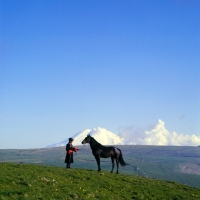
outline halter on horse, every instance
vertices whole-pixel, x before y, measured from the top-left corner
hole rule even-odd
[[[127,164],[123,159],[122,155],[121,150],[117,148],[112,146],[108,147],[104,146],[97,142],[94,138],[89,135],[87,135],[87,136],[82,142],[82,144],[89,143],[92,150],[92,152],[96,160],[98,167],[98,171],[100,171],[101,170],[100,165],[100,157],[102,158],[106,158],[111,157],[112,164],[112,168],[111,173],[113,173],[114,166],[115,166],[114,162],[114,158],[116,161],[117,169],[116,173],[120,173],[118,172],[118,168],[119,162],[121,166],[126,166]]]

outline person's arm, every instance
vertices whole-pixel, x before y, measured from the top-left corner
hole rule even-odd
[[[68,149],[68,143],[66,146],[66,152]]]
[[[73,150],[75,152],[76,152],[80,149],[74,147]]]

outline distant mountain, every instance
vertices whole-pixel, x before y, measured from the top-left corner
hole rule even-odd
[[[113,133],[103,128],[98,127],[91,130],[90,129],[86,129],[80,132],[79,132],[72,137],[74,139],[73,144],[74,145],[81,145],[81,143],[88,134],[89,134],[93,137],[100,143],[103,145],[124,145],[124,139]],[[51,144],[53,145],[49,145],[45,148],[50,148],[64,146],[68,143],[68,138],[59,143]]]

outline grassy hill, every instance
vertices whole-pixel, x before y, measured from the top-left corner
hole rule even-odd
[[[200,147],[184,147],[162,146],[157,146],[127,145],[123,145],[118,147],[122,150],[125,162],[129,163],[130,165],[123,167],[120,166],[119,171],[124,174],[138,175],[140,176],[152,178],[178,182],[184,184],[194,187],[200,188]],[[0,150],[0,162],[8,162],[36,164],[44,165],[53,166],[65,167],[64,160],[66,152],[64,147],[59,147],[57,148],[27,149],[12,149]],[[94,157],[89,146],[83,146],[79,146],[80,150],[74,156],[74,163],[71,167],[75,168],[88,169],[97,171],[97,165]],[[107,170],[109,172],[111,169],[111,161],[108,157],[108,159],[101,159],[101,165],[103,170]]]
[[[107,200],[116,199],[114,200],[123,199],[136,199],[138,200],[143,199],[154,200],[158,199],[160,200],[164,199],[169,200],[171,199],[192,200],[200,199],[200,189],[168,181],[159,180],[132,175],[110,173],[106,171],[99,172],[91,170],[72,168],[74,169],[66,169],[61,167],[49,166],[42,166],[31,164],[0,163],[0,199],[34,199],[34,200],[38,199],[42,200],[51,199],[61,200],[70,199],[103,199]]]

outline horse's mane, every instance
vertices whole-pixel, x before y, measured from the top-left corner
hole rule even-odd
[[[98,146],[102,146],[102,144],[101,144],[94,139],[94,138],[90,136],[91,140],[90,138],[91,142],[90,143],[91,147]]]

